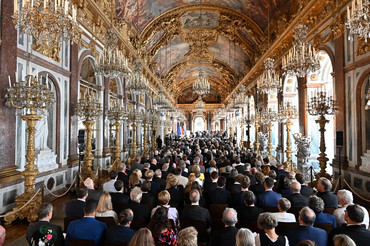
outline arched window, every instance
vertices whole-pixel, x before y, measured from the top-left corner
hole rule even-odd
[[[196,116],[196,118],[194,120],[194,130],[195,132],[199,131],[198,132],[206,130],[205,129],[205,122],[204,118],[200,116]]]
[[[312,74],[307,76],[307,94],[309,98],[312,95],[319,89],[323,89],[332,94],[333,92],[333,78],[331,74],[333,70],[332,64],[329,55],[324,51],[320,51],[319,54],[320,65],[321,67],[317,74]],[[319,117],[315,116],[308,115],[308,135],[312,137],[312,142],[311,147],[312,147],[310,160],[313,165],[318,172],[319,170],[319,162],[316,160],[320,152],[319,148],[320,144],[320,138],[319,125],[314,121]],[[334,118],[333,116],[325,116],[329,123],[326,124],[325,129],[326,129],[325,136],[326,151],[327,157],[331,161],[334,157],[334,135],[335,131]],[[333,173],[331,169],[326,170],[329,174]]]

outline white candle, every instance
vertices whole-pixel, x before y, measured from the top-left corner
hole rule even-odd
[[[21,0],[22,2],[22,9],[24,7],[25,1],[26,0]]]
[[[9,83],[9,87],[11,88],[12,87],[11,84],[11,80],[10,75],[8,75]]]
[[[68,1],[65,1],[65,15],[69,14],[68,13]]]
[[[47,6],[46,0],[44,0],[44,10],[46,10]]]
[[[31,6],[35,5],[34,4],[34,0],[31,0]]]
[[[18,9],[18,0],[14,0],[14,14]]]
[[[348,5],[347,7],[347,21],[351,20],[350,19],[350,10]]]
[[[46,76],[46,88],[48,88],[48,73]]]

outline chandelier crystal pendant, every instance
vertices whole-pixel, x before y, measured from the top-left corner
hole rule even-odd
[[[193,85],[193,92],[199,95],[203,95],[211,93],[210,92],[210,84],[207,78],[205,78],[203,72],[202,68],[200,68],[199,71],[199,75],[196,81]]]
[[[262,93],[272,95],[272,94],[276,94],[282,90],[282,81],[280,77],[276,72],[274,68],[274,59],[270,58],[267,58],[264,63],[265,65],[265,69],[263,73],[259,78],[257,82],[258,86],[258,88]]]
[[[284,75],[292,76],[303,77],[310,73],[314,73],[320,69],[320,63],[318,57],[318,55],[315,50],[310,44],[309,46],[307,40],[308,26],[300,24],[293,30],[294,36],[294,41],[293,48],[290,49],[287,56],[282,59],[282,68],[284,71]]]
[[[352,7],[347,6],[347,20],[345,24],[348,29],[349,33],[348,37],[349,41],[353,41],[353,36],[357,35],[362,38],[367,42],[367,39],[370,38],[370,1],[368,0],[357,0],[356,4],[356,0],[352,0]]]
[[[128,61],[121,50],[119,50],[118,45],[118,35],[114,29],[111,28],[106,31],[105,39],[106,47],[104,47],[103,52],[99,54],[99,56],[95,64],[94,68],[97,74],[104,75],[102,76],[116,78],[126,75],[128,72]]]
[[[148,85],[147,80],[142,71],[142,65],[140,61],[136,59],[134,67],[134,70],[130,75],[127,81],[126,87],[127,91],[131,93],[131,94],[138,95],[148,92]]]
[[[32,45],[32,49],[60,62],[59,54],[62,40],[71,40],[79,44],[81,37],[81,32],[77,22],[77,9],[70,0],[59,1],[53,0],[21,0],[21,8],[18,9],[19,5],[19,0],[14,0],[14,11],[13,22],[18,30],[26,34],[32,36],[34,40],[34,44]]]

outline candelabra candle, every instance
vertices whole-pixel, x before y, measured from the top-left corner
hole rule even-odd
[[[281,91],[282,89],[282,81],[281,79],[274,69],[274,59],[270,58],[267,58],[264,63],[265,63],[265,69],[263,73],[258,79],[257,84],[258,84],[258,88],[262,93],[267,94],[275,94]]]
[[[326,148],[325,143],[325,125],[330,121],[325,118],[326,115],[334,115],[339,112],[339,108],[337,103],[330,94],[328,97],[325,90],[320,90],[315,92],[311,98],[309,98],[307,105],[307,111],[310,115],[314,116],[318,116],[318,118],[315,122],[319,124],[320,128],[320,153],[317,159],[320,164],[320,173],[318,173],[317,177],[325,177],[330,178],[330,175],[326,173],[325,169],[326,169],[328,159],[325,152]]]
[[[280,107],[278,114],[278,120],[283,123],[284,123],[286,127],[287,137],[287,141],[286,143],[287,147],[285,151],[286,153],[286,157],[287,159],[285,163],[284,163],[286,168],[290,171],[293,171],[295,168],[294,164],[291,159],[292,155],[291,140],[291,126],[294,124],[290,121],[293,119],[297,119],[298,117],[298,113],[296,107],[289,102],[286,102],[285,104]]]
[[[102,108],[100,103],[99,102],[94,96],[89,93],[88,94],[84,96],[86,97],[80,99],[77,105],[77,112],[79,116],[83,119],[88,120],[86,121],[92,120],[100,116],[102,112]]]

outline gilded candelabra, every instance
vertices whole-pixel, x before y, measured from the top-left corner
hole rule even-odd
[[[95,124],[95,119],[102,114],[102,108],[97,98],[96,98],[88,92],[87,95],[85,93],[84,98],[79,99],[77,106],[77,112],[80,117],[85,120],[83,122],[86,128],[86,140],[83,164],[81,168],[81,176],[83,180],[89,177],[96,180],[96,175],[92,168],[93,164],[94,157],[92,153],[92,143],[91,143],[94,124]]]
[[[151,116],[150,119],[150,123],[149,121],[151,128],[151,139],[150,137],[151,143],[151,152],[154,152],[156,149],[157,148],[156,143],[156,133],[155,129],[160,120],[160,115],[157,111],[153,110],[150,111]]]
[[[259,128],[262,122],[262,116],[261,111],[257,110],[255,114],[256,115],[252,115],[251,120],[251,122],[255,124],[255,144],[254,142],[255,151],[257,154],[258,157],[260,154],[260,149],[259,151],[260,145],[258,137],[258,134]]]
[[[139,125],[142,121],[142,114],[134,109],[133,107],[133,109],[128,111],[127,114],[128,121],[130,122],[133,130],[132,147],[131,145],[132,153],[130,157],[131,161],[135,161],[135,160],[137,153],[137,138],[136,133],[137,135],[137,131],[138,123]]]
[[[150,124],[151,118],[152,116],[150,111],[148,111],[142,114],[142,122],[144,133],[143,131],[144,136],[143,143],[143,154],[141,155],[147,155],[148,153],[148,148],[147,150],[148,143],[148,139],[147,132],[148,127]]]
[[[114,161],[112,166],[109,170],[109,172],[112,170],[118,170],[119,165],[121,160],[120,137],[121,122],[125,116],[125,112],[116,99],[112,103],[110,108],[108,112],[108,117],[115,127],[116,134],[114,154]]]
[[[268,152],[268,156],[269,160],[271,160],[275,158],[272,154],[272,148],[273,150],[272,141],[272,132],[273,122],[277,121],[278,117],[277,113],[271,110],[271,108],[270,107],[267,111],[263,111],[262,114],[262,119],[264,124],[266,124],[268,132],[268,144],[267,148]]]
[[[77,43],[80,42],[82,32],[78,26],[77,19],[77,9],[73,3],[73,1],[67,0],[62,1],[60,0],[14,0],[14,11],[13,22],[20,31],[33,37],[34,41],[32,45],[32,49],[59,62],[61,61],[59,55],[62,42],[60,40],[71,40]],[[20,1],[22,6],[22,7],[18,8]]]
[[[46,79],[35,77],[29,74],[24,81],[15,82],[13,86],[9,76],[9,87],[6,95],[7,101],[5,105],[19,109],[25,109],[25,115],[21,116],[22,120],[25,120],[27,124],[27,128],[28,140],[26,158],[27,164],[24,171],[20,173],[24,176],[25,193],[16,198],[17,205],[5,218],[6,223],[9,224],[17,218],[23,219],[24,218],[31,222],[37,220],[37,210],[42,200],[41,194],[37,194],[34,187],[36,183],[36,175],[39,173],[35,164],[35,143],[36,123],[42,119],[42,116],[37,115],[37,110],[47,110],[54,102],[54,95],[48,86],[48,80],[47,76]],[[21,209],[20,208],[30,201],[31,202]],[[30,200],[34,196],[36,197],[31,201]]]
[[[325,152],[326,148],[325,143],[325,125],[330,121],[325,118],[325,115],[334,115],[338,113],[339,109],[337,103],[333,98],[333,96],[329,95],[328,96],[326,91],[319,90],[312,94],[310,99],[308,100],[307,107],[307,111],[310,115],[314,116],[318,116],[318,119],[314,121],[319,124],[320,128],[320,153],[317,159],[320,164],[320,173],[317,174],[318,177],[325,177],[330,178],[330,175],[325,171],[327,164],[328,159]]]
[[[289,102],[285,102],[279,109],[278,116],[278,120],[283,123],[285,124],[286,128],[287,136],[287,140],[286,144],[287,146],[285,151],[287,160],[284,163],[285,166],[287,170],[292,171],[296,169],[295,165],[292,161],[292,151],[293,153],[291,146],[291,127],[293,124],[291,120],[293,119],[297,119],[298,117],[298,113],[296,107]]]

